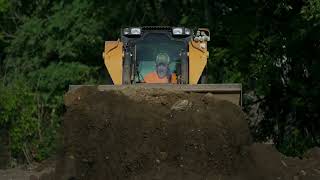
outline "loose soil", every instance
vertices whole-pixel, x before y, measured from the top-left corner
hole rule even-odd
[[[209,94],[179,93],[161,90],[133,89],[127,89],[120,91],[98,91],[94,87],[90,88],[80,88],[66,96],[65,103],[68,107],[64,117],[63,148],[56,170],[56,179],[84,179],[89,180],[118,179],[147,180],[154,179],[183,180],[212,179],[262,180],[281,179],[320,179],[320,163],[316,153],[309,153],[308,159],[303,160],[285,157],[275,150],[271,145],[253,144],[249,132],[246,117],[239,107],[229,102],[215,99]]]
[[[250,136],[246,118],[240,107],[228,102],[216,99],[210,94],[179,93],[161,90],[133,89],[126,89],[119,91],[99,91],[94,88],[86,88],[78,89],[66,95],[65,102],[67,109],[63,119],[63,146],[56,163],[55,172],[49,178],[59,180],[204,180],[320,180],[320,150],[316,148],[309,151],[304,159],[290,158],[283,155],[270,145],[253,143]]]

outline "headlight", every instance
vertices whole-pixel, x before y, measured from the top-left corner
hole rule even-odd
[[[191,30],[187,28],[185,28],[185,33],[186,35],[190,35],[191,34]]]
[[[124,32],[124,35],[128,35],[130,32],[129,28],[125,28],[123,32]]]
[[[182,35],[183,33],[183,29],[179,27],[175,28],[172,29],[173,35]]]
[[[140,35],[141,33],[141,28],[131,28],[131,34],[134,35]]]

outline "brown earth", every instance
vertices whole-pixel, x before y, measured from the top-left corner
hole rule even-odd
[[[38,163],[34,162],[31,164],[26,164],[17,166],[13,168],[5,169],[0,169],[0,180],[55,180],[54,175],[55,177],[55,160],[53,159],[48,159],[46,160]]]
[[[140,90],[126,89],[120,92],[107,91],[103,92],[98,91],[94,88],[81,88],[66,96],[65,103],[68,107],[64,117],[63,146],[61,155],[56,166],[56,173],[54,179],[61,180],[81,179],[86,180],[103,180],[108,179],[113,180],[120,179],[144,180],[159,179],[178,180],[182,179],[187,180],[273,180],[281,179],[288,180],[298,180],[302,179],[315,180],[320,180],[320,169],[319,148],[309,152],[304,160],[285,157],[278,152],[270,145],[252,144],[246,118],[239,107],[228,102],[215,99],[209,94],[197,94],[177,93],[160,90]]]

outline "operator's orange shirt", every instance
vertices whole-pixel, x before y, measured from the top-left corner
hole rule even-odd
[[[175,73],[172,73],[171,78],[171,82],[169,80],[167,77],[161,78],[159,78],[158,74],[155,72],[151,72],[149,73],[146,75],[145,75],[144,79],[145,83],[176,83],[175,84],[177,83],[177,78]]]

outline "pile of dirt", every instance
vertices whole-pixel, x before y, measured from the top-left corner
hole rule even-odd
[[[82,179],[88,180],[121,179],[143,180],[156,179],[183,180],[218,179],[224,180],[239,179],[247,180],[254,179],[281,179],[306,178],[311,179],[320,177],[320,164],[311,156],[309,162],[288,158],[283,156],[270,146],[258,144],[252,144],[245,116],[239,107],[226,101],[219,101],[209,94],[178,93],[160,90],[137,90],[127,89],[115,92],[111,91],[98,91],[94,88],[80,88],[65,98],[65,103],[68,107],[63,122],[63,148],[56,167],[55,179],[61,180]]]

